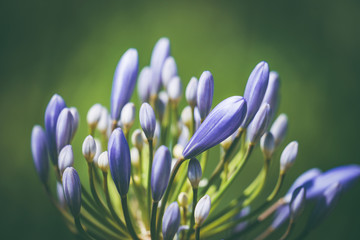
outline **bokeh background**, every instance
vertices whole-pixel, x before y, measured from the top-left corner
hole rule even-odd
[[[138,48],[141,68],[149,63],[153,46],[160,37],[165,36],[171,40],[172,54],[177,62],[180,76],[185,85],[193,75],[199,77],[203,70],[211,70],[215,80],[214,104],[231,95],[242,95],[246,81],[253,67],[261,60],[268,61],[272,70],[278,71],[282,79],[280,112],[285,112],[291,121],[286,141],[297,139],[300,145],[298,158],[287,179],[283,192],[300,173],[312,167],[318,167],[324,170],[343,164],[360,163],[359,138],[360,43],[360,2],[347,0],[258,1],[118,1],[68,0],[56,1],[34,0],[0,1],[0,105],[1,109],[0,140],[0,239],[72,239],[60,216],[47,198],[34,170],[30,150],[30,135],[33,124],[43,124],[43,115],[48,101],[55,92],[61,94],[69,106],[77,106],[81,116],[80,129],[74,142],[77,165],[85,179],[84,161],[80,156],[80,144],[87,133],[86,112],[91,105],[97,102],[109,106],[112,77],[118,60],[125,50],[131,47]],[[360,187],[358,183],[351,191],[346,193],[333,213],[308,239],[360,239],[360,230],[358,222],[360,214]],[[254,159],[249,165],[243,179],[239,179],[239,186],[256,174],[262,159]],[[274,163],[273,178],[276,177],[277,159]],[[135,94],[132,101],[139,102]]]

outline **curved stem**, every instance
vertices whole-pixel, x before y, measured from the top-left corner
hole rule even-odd
[[[94,199],[96,203],[105,213],[109,215],[104,205],[100,199],[98,195],[95,187],[93,171],[93,167],[92,163],[88,163],[88,168],[89,180],[91,192]]]
[[[187,233],[186,240],[190,239],[190,236],[195,223],[194,216],[195,209],[197,202],[197,196],[198,190],[197,188],[193,188],[193,199],[192,210],[190,222],[189,229]]]
[[[151,174],[153,158],[153,141],[152,139],[148,139],[149,149],[149,159],[148,174],[147,191],[147,206],[149,214],[149,220],[151,216],[151,198],[152,200],[151,193]]]
[[[156,218],[157,212],[158,202],[154,202],[153,200],[152,208],[151,219],[151,224],[150,222],[151,226],[150,228],[151,234],[151,238],[152,240],[156,240],[157,239],[156,228]]]
[[[291,233],[294,228],[294,220],[292,219],[290,219],[290,221],[286,231],[282,236],[280,239],[281,240],[289,239],[287,238],[289,237]]]
[[[132,224],[131,220],[127,203],[127,195],[123,196],[121,196],[121,200],[123,211],[124,216],[127,228],[131,236],[134,240],[139,240],[135,231]]]
[[[92,240],[94,238],[91,238],[88,234],[83,228],[80,220],[80,216],[76,216],[78,217],[74,217],[74,221],[77,229],[82,237],[83,238],[88,240]]]

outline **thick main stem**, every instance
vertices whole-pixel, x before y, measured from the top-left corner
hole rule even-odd
[[[127,228],[131,236],[134,240],[139,240],[139,239],[133,227],[131,220],[127,203],[127,195],[123,196],[121,196],[121,200],[123,211],[124,216]]]
[[[192,210],[190,222],[189,229],[187,233],[187,237],[186,238],[187,240],[191,238],[190,237],[192,230],[194,226],[195,221],[194,216],[195,209],[197,202],[198,189],[197,188],[193,188],[193,199]]]
[[[153,158],[153,141],[152,139],[148,139],[149,149],[149,159],[148,174],[147,191],[147,205],[149,213],[149,220],[151,216],[151,198],[152,200],[151,193],[151,174]]]
[[[157,214],[158,202],[154,202],[153,200],[152,208],[151,217],[150,230],[151,234],[151,238],[152,240],[156,240],[157,239],[156,228],[156,216]]]

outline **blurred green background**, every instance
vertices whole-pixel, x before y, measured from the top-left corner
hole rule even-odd
[[[0,141],[1,152],[0,181],[0,239],[71,239],[72,235],[68,232],[59,215],[46,196],[34,170],[30,150],[30,135],[33,124],[43,124],[43,115],[48,101],[55,92],[61,94],[69,106],[77,106],[81,116],[81,126],[74,142],[76,155],[80,156],[80,145],[86,134],[86,112],[91,105],[98,101],[108,107],[114,69],[122,53],[130,47],[138,48],[141,68],[149,63],[153,46],[160,37],[167,36],[171,42],[173,55],[177,62],[180,76],[185,85],[193,75],[199,77],[203,70],[211,70],[215,80],[214,104],[231,95],[242,95],[246,81],[253,67],[261,60],[268,61],[272,70],[277,70],[282,78],[280,111],[288,114],[290,125],[287,140],[299,140],[299,156],[287,179],[283,192],[300,173],[312,167],[318,167],[324,170],[343,164],[360,163],[359,136],[360,44],[360,2],[355,0],[333,1],[211,1],[87,1],[81,0],[46,1],[42,0],[0,1],[0,104],[1,108]],[[360,239],[359,216],[360,184],[344,195],[333,213],[308,239]],[[261,159],[253,160],[241,181],[248,181],[258,170]],[[84,160],[79,157],[76,164],[85,179]],[[139,102],[135,95],[132,101]]]

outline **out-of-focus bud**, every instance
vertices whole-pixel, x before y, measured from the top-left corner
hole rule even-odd
[[[266,159],[271,159],[272,156],[274,152],[275,148],[275,141],[273,136],[271,132],[266,132],[261,138],[260,143],[260,147],[265,158]]]
[[[186,192],[181,192],[178,197],[178,202],[180,206],[186,209],[188,206],[188,196]]]
[[[61,183],[59,182],[57,182],[57,197],[59,204],[62,209],[65,209],[66,205],[66,201],[65,199],[63,187]]]
[[[48,148],[51,159],[54,165],[57,165],[58,155],[56,140],[56,131],[57,121],[60,113],[66,106],[65,102],[61,96],[57,94],[54,94],[47,106],[45,113],[45,128],[48,145]]]
[[[197,107],[195,107],[194,112],[195,126],[195,130],[199,129],[199,128],[201,124],[201,118],[199,110]]]
[[[72,140],[73,124],[74,119],[69,109],[68,108],[64,108],[61,112],[58,118],[58,121],[56,127],[56,141],[58,153],[60,153],[61,149],[65,146],[69,144],[70,144],[71,140]]]
[[[174,202],[169,205],[165,211],[163,218],[162,225],[163,240],[173,240],[173,239],[179,228],[181,216],[179,207],[177,203],[178,202]]]
[[[298,143],[297,141],[293,141],[286,146],[281,155],[280,162],[280,167],[281,171],[286,172],[294,163],[297,156],[298,150]]]
[[[60,173],[60,174],[64,174],[63,173],[67,167],[73,167],[74,163],[74,157],[72,147],[71,145],[66,145],[60,152],[58,160],[58,165]]]
[[[146,66],[141,71],[139,75],[138,84],[138,94],[141,101],[142,102],[148,102],[150,97],[151,84],[153,80],[153,73],[150,67]]]
[[[101,104],[97,103],[98,104],[94,104],[89,110],[87,114],[87,122],[90,128],[95,129],[101,117],[101,115],[103,110],[103,106]]]
[[[190,133],[189,128],[184,125],[182,125],[181,132],[178,139],[178,143],[176,143],[182,146],[182,149],[184,149],[184,148],[187,144],[190,138]]]
[[[195,208],[194,215],[195,221],[195,225],[197,226],[201,226],[204,222],[208,216],[210,211],[211,205],[211,200],[209,196],[210,195],[205,195],[199,200]]]
[[[166,88],[173,77],[177,76],[177,66],[175,60],[172,56],[168,56],[170,57],[167,57],[164,63],[162,70],[162,83],[165,88]]]
[[[200,77],[198,84],[197,91],[197,105],[202,121],[204,120],[209,113],[211,109],[213,97],[214,85],[214,80],[212,74],[208,71],[204,71]]]
[[[119,120],[120,118],[121,111],[123,107],[130,99],[136,84],[136,80],[138,72],[138,53],[136,49],[131,48],[126,51],[121,58],[116,68],[114,75],[111,96],[111,116],[112,120]]]
[[[178,144],[176,144],[173,149],[173,156],[177,159],[183,158],[182,157],[182,152],[184,148],[182,145]]]
[[[158,40],[158,41],[155,45],[153,51],[152,50],[151,62],[150,66],[153,72],[153,80],[151,86],[151,95],[157,95],[157,94],[160,90],[162,85],[161,74],[165,61],[170,55],[170,42],[168,38],[162,38]]]
[[[102,147],[101,143],[99,139],[95,139],[96,148],[96,152],[93,159],[94,164],[97,165],[98,159],[100,155],[102,152]]]
[[[186,106],[181,113],[181,120],[184,125],[186,125],[186,127],[190,128],[192,124],[192,110],[190,106]]]
[[[106,151],[101,153],[98,159],[98,167],[105,173],[107,173],[108,172],[110,168],[109,165],[108,152]]]
[[[163,120],[166,109],[169,99],[168,95],[165,91],[161,91],[159,94],[158,98],[156,102],[156,106],[158,114],[159,120],[161,121]]]
[[[33,127],[31,138],[31,147],[34,164],[39,177],[42,183],[46,184],[47,180],[48,180],[49,170],[49,164],[48,153],[46,137],[44,130],[38,125],[37,125]]]
[[[159,202],[162,197],[168,185],[168,183],[170,176],[171,166],[171,162],[172,160],[171,155],[167,147],[165,146],[160,146],[156,152],[154,156],[154,160],[152,165],[151,178],[151,183],[152,197],[155,202]]]
[[[63,187],[65,199],[72,215],[75,217],[79,216],[81,207],[81,185],[79,176],[76,170],[72,167],[67,167],[63,173],[63,177],[62,179],[63,183]]]
[[[140,165],[139,166],[140,162],[140,156],[139,152],[137,148],[133,147],[132,149],[131,147],[130,153],[131,157],[131,161],[132,165],[136,167],[137,169]]]
[[[156,121],[155,114],[151,106],[147,103],[143,103],[140,109],[140,112],[139,116],[140,120],[140,124],[146,136],[146,138],[151,140],[153,139],[156,126]]]
[[[202,171],[201,166],[199,162],[196,158],[192,158],[189,162],[188,169],[188,178],[191,184],[193,189],[197,189],[199,185],[199,183],[202,177]]]
[[[235,132],[223,141],[220,143],[224,150],[227,151],[231,145],[238,132],[238,130],[235,131]]]
[[[276,119],[272,125],[270,131],[274,137],[275,143],[275,147],[277,147],[281,144],[285,137],[287,132],[288,124],[288,119],[286,115],[284,114],[280,114]]]
[[[279,92],[280,82],[278,73],[274,71],[271,71],[269,75],[269,80],[267,88],[263,99],[263,103],[268,103],[270,106],[270,121],[272,121],[274,116],[276,113],[278,107],[279,101]]]
[[[135,107],[134,103],[127,103],[123,108],[121,112],[121,122],[125,130],[126,129],[130,129],[132,126],[134,122],[136,113],[135,111]]]
[[[176,76],[172,78],[168,84],[167,89],[168,96],[172,103],[177,104],[178,104],[182,96],[182,84],[181,79],[177,76]]]
[[[122,130],[119,127],[112,132],[108,144],[108,153],[110,170],[112,178],[119,193],[124,198],[127,194],[129,189],[131,169],[131,165],[130,152],[128,144]]]
[[[247,140],[251,143],[249,144],[255,145],[260,139],[262,135],[263,135],[267,128],[269,123],[270,112],[270,108],[269,104],[265,103],[260,107],[260,108],[251,122],[248,126],[247,131]]]
[[[134,146],[140,151],[142,150],[144,142],[142,137],[142,133],[140,129],[136,129],[133,133],[131,138],[133,146]]]
[[[306,197],[306,191],[304,187],[300,187],[296,189],[295,189],[292,195],[292,197],[290,203],[290,209],[292,218],[295,220],[303,213],[305,205]]]
[[[108,111],[105,107],[102,107],[102,109],[99,120],[97,124],[97,128],[102,134],[106,133],[108,129],[111,122],[111,120]]]
[[[188,103],[192,108],[196,108],[195,107],[197,103],[197,97],[198,81],[196,77],[192,77],[188,84],[186,88],[185,96]]]
[[[73,117],[73,121],[72,132],[72,139],[73,139],[78,128],[79,122],[79,114],[77,110],[77,108],[73,107],[69,108],[69,109]]]
[[[82,153],[85,158],[89,164],[90,163],[93,162],[94,157],[96,153],[96,143],[94,139],[91,135],[88,135],[85,139],[82,146]]]
[[[246,103],[245,99],[239,96],[234,96],[228,98],[224,100],[215,107],[206,118],[199,128],[194,134],[188,143],[184,150],[183,155],[185,159],[189,159],[220,143],[232,134],[238,129],[244,118],[246,113]]]
[[[269,77],[269,67],[266,61],[262,61],[257,65],[251,73],[248,80],[244,93],[244,97],[247,102],[247,114],[245,119],[241,127],[246,129],[249,123],[250,123],[260,107],[266,91],[268,83]]]

